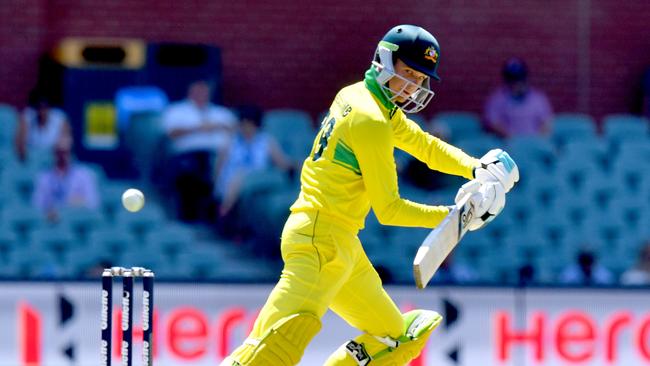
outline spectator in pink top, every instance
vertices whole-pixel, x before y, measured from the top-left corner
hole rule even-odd
[[[484,118],[487,129],[504,138],[525,135],[545,135],[551,131],[551,122],[553,115],[552,107],[546,95],[541,91],[530,86],[528,82],[528,68],[522,60],[517,58],[510,58],[504,65],[502,72],[504,84],[490,95],[485,104]]]
[[[40,210],[50,222],[57,222],[59,218],[59,210],[68,207],[85,207],[93,209],[99,209],[99,196],[97,184],[95,177],[91,170],[82,164],[74,162],[72,155],[72,137],[64,136],[55,143],[52,150],[54,157],[54,166],[39,173],[35,183],[35,189],[32,197],[33,205]]]

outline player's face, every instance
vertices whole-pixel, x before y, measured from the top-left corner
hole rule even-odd
[[[388,83],[391,90],[402,90],[405,86],[404,94],[397,97],[396,101],[400,103],[405,102],[410,95],[417,91],[418,87],[423,84],[427,77],[426,75],[411,68],[398,58],[394,66],[395,73],[411,82],[412,83],[408,83],[403,79],[394,77],[390,79]]]

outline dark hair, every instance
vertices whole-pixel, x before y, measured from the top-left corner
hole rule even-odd
[[[244,106],[237,107],[237,114],[240,120],[247,120],[254,124],[256,127],[260,127],[262,123],[262,117],[263,113],[261,108],[253,105],[248,105]]]
[[[595,258],[592,252],[585,250],[583,250],[578,253],[578,263],[582,266],[591,266],[595,263]]]
[[[28,105],[33,108],[37,109],[42,106],[46,106],[44,107],[50,106],[50,101],[47,95],[42,91],[38,89],[34,89],[30,91],[28,98]]]
[[[512,57],[505,62],[502,69],[502,75],[505,82],[510,84],[513,83],[526,80],[528,76],[528,68],[525,62],[521,59],[516,57]]]

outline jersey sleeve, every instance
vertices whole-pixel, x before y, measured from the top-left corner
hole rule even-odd
[[[398,189],[396,168],[393,155],[393,133],[390,126],[382,122],[364,118],[350,129],[350,135],[352,139],[354,152],[358,161],[369,201],[380,223],[387,225],[433,228],[439,224],[448,213],[448,208],[444,206],[432,206],[416,203],[403,199],[399,196]]]
[[[468,179],[473,179],[473,169],[480,164],[478,160],[468,155],[458,148],[451,145],[425,132],[414,122],[405,117],[396,120],[394,130],[395,146],[405,151],[419,160],[425,163],[430,169],[439,171],[445,173],[464,177]]]

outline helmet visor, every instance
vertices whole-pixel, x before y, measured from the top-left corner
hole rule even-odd
[[[428,78],[420,85],[390,70],[383,70],[392,74],[388,82],[380,83],[382,90],[389,100],[395,104],[406,113],[416,113],[425,108],[435,94],[429,87],[429,80]],[[398,89],[391,89],[389,81],[393,78],[398,78],[401,82],[401,87]],[[374,62],[375,66],[381,67],[380,63]],[[409,94],[408,90],[415,90]]]

